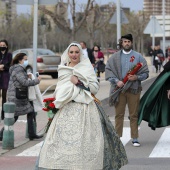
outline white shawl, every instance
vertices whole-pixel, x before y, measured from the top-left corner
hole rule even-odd
[[[75,66],[74,67],[70,67],[62,65],[59,65],[58,71],[59,75],[57,86],[55,91],[54,96],[56,99],[54,102],[56,108],[60,108],[62,107],[69,102],[73,100],[76,102],[88,104],[93,100],[93,96],[92,98],[91,93],[95,95],[98,92],[99,88],[99,84],[96,77],[94,70],[94,69],[91,64],[89,59],[87,57],[86,59],[82,59],[82,61]],[[90,89],[90,92],[86,90],[80,88],[73,84],[70,80],[70,79],[72,75],[73,75],[77,76],[80,81],[83,82],[83,83],[85,87]]]

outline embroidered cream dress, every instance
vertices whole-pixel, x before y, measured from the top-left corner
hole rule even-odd
[[[56,114],[51,124],[46,137],[44,143],[40,152],[39,158],[37,162],[37,169],[58,169],[81,170],[118,170],[123,165],[127,164],[127,159],[125,151],[123,146],[110,121],[100,106],[94,102],[94,99],[91,94],[96,94],[99,89],[99,84],[96,77],[94,70],[88,58],[84,58],[75,67],[71,67],[60,65],[58,70],[59,76],[57,86],[55,91],[55,95],[56,99],[54,103],[56,108],[59,108],[59,110]],[[73,75],[77,76],[78,78],[84,85],[88,90],[79,87],[73,84],[70,80],[70,77]]]

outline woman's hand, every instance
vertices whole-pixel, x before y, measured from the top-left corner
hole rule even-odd
[[[0,70],[3,71],[4,69],[4,65],[2,64],[0,64]]]
[[[167,90],[167,94],[169,100],[170,98],[170,90]]]
[[[32,79],[32,74],[29,74],[28,72],[28,78]]]
[[[70,81],[74,84],[76,85],[78,82],[78,77],[77,77],[73,75],[72,77],[71,75]]]
[[[39,76],[36,78],[40,81],[41,81],[41,77]]]

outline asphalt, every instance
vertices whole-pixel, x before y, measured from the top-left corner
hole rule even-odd
[[[28,140],[30,139],[26,138],[26,116],[20,116],[18,121],[14,124],[14,148],[16,148],[28,142],[30,141]],[[101,76],[100,87],[99,91],[96,96],[102,103],[104,105],[108,103],[108,98],[109,94],[110,84],[109,82],[105,81],[104,76],[104,72]],[[36,117],[37,121],[37,126],[36,128],[37,134],[41,134],[44,132],[44,128],[48,120],[47,113],[44,111],[39,111]],[[153,66],[152,67],[150,63],[148,60],[149,71],[150,69],[149,77],[148,79],[142,82],[142,84],[146,83],[156,77],[158,74],[155,73],[155,70]],[[0,155],[1,155],[9,151],[10,150],[3,149],[2,146],[2,141],[0,141]],[[0,129],[4,126],[4,122],[2,120],[0,123]],[[48,96],[44,96],[44,98],[51,96],[49,94]]]

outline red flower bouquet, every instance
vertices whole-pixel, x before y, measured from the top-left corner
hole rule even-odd
[[[48,118],[48,122],[45,128],[45,132],[46,134],[48,130],[55,114],[57,113],[58,109],[54,107],[56,106],[54,105],[53,101],[55,101],[55,98],[47,98],[42,101],[45,103],[45,107],[42,109],[45,111],[47,111]]]
[[[128,76],[131,75],[135,75],[141,67],[142,67],[143,63],[138,63],[130,69],[127,73],[123,80],[124,85],[128,80]],[[120,88],[120,87],[117,86],[114,91],[114,92]],[[131,58],[132,59],[133,55]],[[132,61],[132,62],[133,62],[134,61]]]
[[[137,73],[140,68],[142,67],[143,63],[137,63],[135,66],[130,69],[124,78],[123,81],[124,85],[128,80],[128,76],[130,75],[133,75]]]

